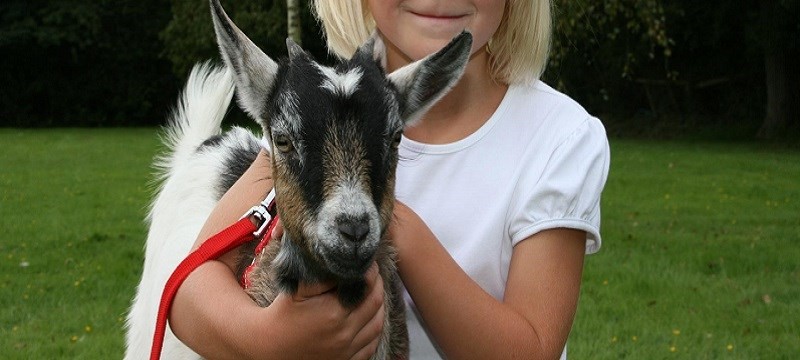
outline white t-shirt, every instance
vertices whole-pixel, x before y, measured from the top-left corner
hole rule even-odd
[[[513,246],[539,231],[555,228],[571,228],[587,231],[586,253],[596,253],[601,246],[600,227],[600,198],[608,173],[610,157],[607,137],[600,121],[590,115],[576,102],[538,80],[534,85],[511,85],[498,109],[480,129],[462,140],[445,145],[429,145],[403,138],[400,145],[400,161],[397,168],[396,196],[420,216],[459,265],[486,291],[500,301],[503,297]],[[405,293],[412,359],[429,359],[442,357],[425,331],[412,299]]]

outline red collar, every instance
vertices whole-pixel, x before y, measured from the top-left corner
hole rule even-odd
[[[275,190],[273,188],[264,200],[258,205],[252,208],[247,214],[255,217],[256,221],[262,224],[254,234],[255,238],[261,238],[254,251],[254,256],[252,262],[244,271],[240,280],[241,286],[245,289],[251,288],[252,283],[249,276],[255,266],[256,262],[272,238],[272,234],[278,217],[275,202]]]
[[[255,267],[256,262],[265,249],[269,243],[272,237],[272,233],[277,222],[278,217],[276,213],[268,222],[267,228],[260,240],[254,251],[254,255],[253,259],[251,263],[243,272],[240,280],[240,284],[244,289],[248,289],[252,286],[252,282],[249,276],[252,271]]]

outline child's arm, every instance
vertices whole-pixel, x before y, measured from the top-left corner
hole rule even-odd
[[[576,311],[582,271],[586,236],[583,231],[564,229],[546,230],[532,236],[514,247],[503,301],[498,301],[487,293],[462,270],[419,217],[410,208],[398,203],[395,208],[395,217],[391,235],[398,249],[400,275],[436,342],[449,358],[468,359],[505,358],[554,359],[559,357],[565,345]]]

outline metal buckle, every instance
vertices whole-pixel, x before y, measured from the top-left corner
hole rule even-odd
[[[256,219],[258,226],[257,230],[253,232],[254,237],[260,238],[269,225],[274,215],[270,212],[274,210],[275,194],[274,187],[259,205],[254,206],[241,217],[240,220],[246,217],[252,216]]]

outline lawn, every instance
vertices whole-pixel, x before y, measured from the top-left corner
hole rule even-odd
[[[150,163],[159,145],[153,129],[125,129],[121,130],[0,130],[0,186],[2,190],[0,208],[0,349],[3,359],[46,359],[69,358],[100,359],[121,358],[123,346],[123,318],[141,271],[143,242],[146,230],[143,220],[150,192]]]
[[[603,225],[604,246],[600,253],[587,257],[580,306],[569,345],[576,359],[667,359],[795,359],[800,352],[800,169],[800,153],[780,150],[758,150],[763,146],[731,144],[653,143],[612,140],[612,166],[603,201]]]
[[[800,349],[800,152],[777,149],[762,150],[757,144],[733,144],[612,140],[612,168],[603,201],[603,250],[587,258],[579,310],[569,344],[571,359],[757,359],[794,359]],[[146,208],[151,189],[150,161],[159,147],[155,129],[74,130],[5,130],[0,130],[0,198],[0,353],[4,359],[121,358],[123,346],[123,317],[140,274]]]

